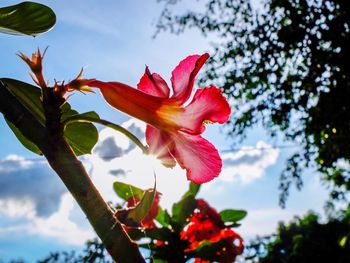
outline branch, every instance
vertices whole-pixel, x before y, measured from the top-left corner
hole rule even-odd
[[[47,123],[46,127],[40,124],[37,120],[12,94],[0,80],[0,110],[6,119],[13,123],[22,133],[27,138],[37,145],[47,159],[49,163],[62,180],[68,189],[72,194],[86,215],[89,221],[113,258],[117,262],[145,262],[140,252],[136,243],[132,241],[124,230],[120,222],[114,217],[114,213],[106,203],[92,182],[82,164],[77,158],[63,136],[63,129],[58,121],[60,117],[59,110],[56,105],[50,105],[50,109],[47,113]]]

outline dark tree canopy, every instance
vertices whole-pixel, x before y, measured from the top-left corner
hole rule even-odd
[[[333,218],[326,223],[320,223],[317,215],[311,213],[301,218],[297,218],[288,224],[280,223],[277,233],[273,236],[257,240],[249,246],[247,260],[249,259],[254,262],[265,263],[299,263],[328,262],[341,263],[350,262],[350,252],[349,213],[347,212],[337,219]]]
[[[232,137],[243,138],[249,128],[260,123],[273,135],[281,131],[287,139],[302,147],[290,157],[281,176],[282,203],[284,203],[290,184],[294,182],[301,188],[302,182],[300,177],[304,167],[313,167],[324,175],[326,179],[332,182],[333,188],[332,197],[338,199],[346,191],[350,189],[350,171],[349,167],[350,153],[350,27],[350,2],[346,0],[268,0],[257,6],[252,4],[247,0],[205,0],[196,2],[206,4],[203,12],[190,11],[180,14],[174,13],[174,4],[180,5],[181,1],[159,0],[167,3],[157,25],[158,32],[168,30],[173,33],[180,33],[189,28],[197,28],[205,35],[211,34],[216,37],[215,50],[202,82],[215,81],[232,100],[233,114],[229,124]]]

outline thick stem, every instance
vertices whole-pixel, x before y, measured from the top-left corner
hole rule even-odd
[[[74,197],[86,215],[97,234],[101,239],[108,251],[116,262],[145,262],[139,251],[137,244],[132,241],[124,230],[121,224],[114,216],[113,212],[103,199],[98,191],[95,187],[80,161],[76,157],[72,150],[63,137],[63,130],[55,118],[51,118],[49,122],[50,127],[43,127],[37,120],[8,90],[0,80],[0,110],[6,118],[16,126],[22,133],[26,137],[38,146],[45,156],[53,169],[55,170]],[[49,115],[54,116],[55,109],[51,108]]]
[[[79,204],[96,232],[115,261],[120,262],[144,262],[136,244],[129,237],[123,229],[122,226],[116,219],[113,212],[104,201],[92,182],[86,171],[80,161],[76,159],[74,154],[63,138],[56,140],[54,145],[50,144],[43,152],[52,167],[60,177]]]

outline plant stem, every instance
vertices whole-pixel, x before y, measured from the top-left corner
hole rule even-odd
[[[0,110],[6,119],[12,123],[21,131],[24,136],[37,145],[47,159],[49,163],[62,180],[77,202],[86,215],[89,221],[111,255],[116,262],[133,262],[137,263],[145,262],[140,252],[136,243],[132,241],[124,230],[120,222],[114,217],[114,213],[106,203],[94,185],[82,164],[77,158],[63,136],[63,128],[60,122],[60,118],[59,101],[55,101],[55,98],[52,93],[47,97],[44,106],[46,113],[46,127],[43,126],[12,94],[0,80]]]

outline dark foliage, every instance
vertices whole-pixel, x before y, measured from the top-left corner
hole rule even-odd
[[[167,30],[179,34],[187,28],[197,28],[205,35],[213,34],[216,38],[215,51],[202,82],[215,81],[232,100],[233,113],[230,125],[230,134],[234,138],[244,138],[247,130],[258,123],[262,123],[272,135],[282,132],[287,140],[301,146],[301,150],[291,156],[281,176],[281,203],[284,204],[291,182],[301,186],[301,175],[305,167],[310,167],[322,173],[326,179],[333,184],[332,198],[341,199],[344,193],[350,189],[350,172],[348,166],[350,158],[350,36],[350,3],[346,0],[269,0],[257,8],[253,8],[248,0],[213,0],[197,1],[198,5],[205,4],[204,12],[191,11],[178,15],[174,14],[173,7],[178,1],[162,1],[167,3],[157,25],[158,32]],[[341,162],[348,164],[342,166]]]
[[[250,257],[246,257],[246,261],[250,260],[254,262],[265,263],[299,263],[328,262],[341,263],[350,262],[350,226],[349,215],[345,215],[338,219],[333,219],[324,224],[319,223],[318,217],[314,213],[310,213],[304,217],[294,220],[288,225],[281,223],[275,236],[262,239],[257,239],[249,248]]]
[[[85,249],[80,254],[74,251],[70,252],[54,252],[44,259],[37,262],[40,263],[95,263],[111,263],[113,262],[103,245],[99,240],[95,239],[90,241],[87,241]]]

